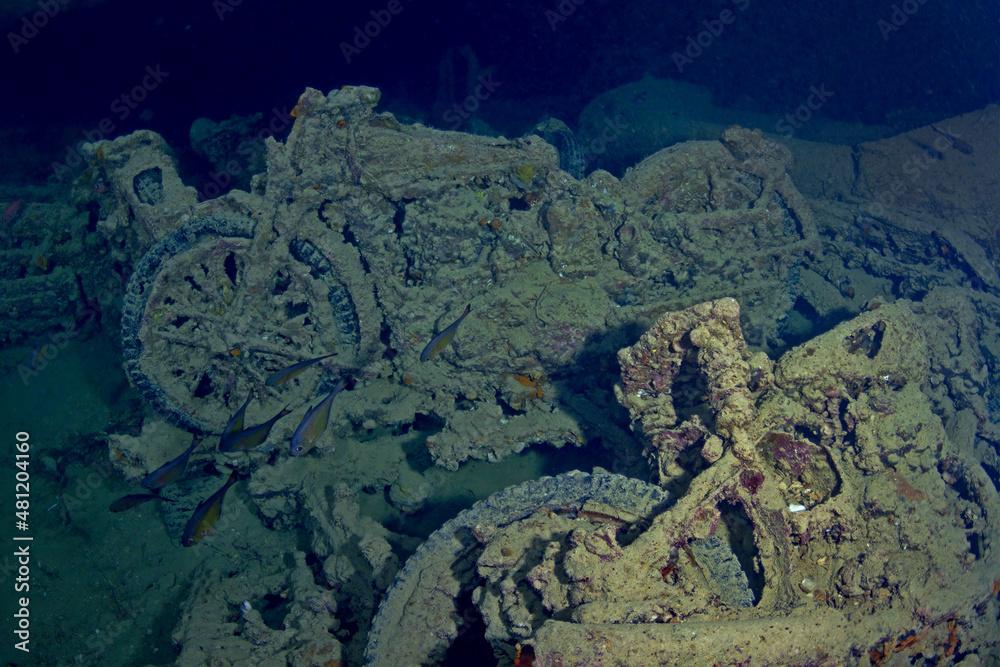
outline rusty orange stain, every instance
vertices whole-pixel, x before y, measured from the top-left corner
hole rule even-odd
[[[526,374],[511,374],[511,377],[519,384],[527,388],[532,390],[531,397],[538,399],[544,398],[544,389],[541,387],[545,380],[544,376],[538,375],[536,378]]]
[[[882,664],[885,660],[891,656],[892,652],[892,644],[887,640],[878,646],[869,650],[868,655],[871,663],[873,667],[877,667]]]
[[[950,657],[954,654],[957,647],[958,640],[957,625],[957,621],[953,618],[948,620],[947,626],[948,628],[948,636],[947,643],[944,654],[945,657]]]
[[[921,641],[926,636],[930,629],[930,625],[923,629],[898,640],[893,651],[898,652],[906,649]]]
[[[892,471],[889,476],[896,485],[896,491],[898,496],[912,502],[922,501],[926,498],[926,494],[913,486],[898,472]]]
[[[530,646],[525,646],[519,643],[515,647],[515,654],[513,663],[515,667],[532,667],[535,657],[533,648]]]

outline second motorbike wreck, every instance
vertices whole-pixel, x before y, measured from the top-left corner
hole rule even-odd
[[[993,620],[982,612],[996,595],[985,582],[997,565],[983,539],[995,529],[1000,504],[985,472],[955,450],[919,388],[928,375],[927,352],[912,313],[904,305],[885,305],[863,314],[772,362],[765,354],[750,354],[740,330],[738,303],[726,298],[662,316],[636,344],[619,352],[623,379],[617,394],[648,443],[662,485],[676,490],[668,508],[652,516],[605,504],[581,505],[568,516],[563,502],[539,494],[534,514],[501,521],[485,521],[468,529],[467,543],[476,545],[475,568],[440,568],[433,591],[459,573],[485,623],[488,638],[511,659],[528,650],[539,665],[665,664],[734,664],[749,658],[767,664],[844,664],[864,658],[877,665],[895,653],[954,656],[959,631],[984,636]],[[441,638],[456,632],[455,617],[425,616],[419,603],[397,622],[413,635]],[[676,386],[688,374],[699,375],[711,409],[699,414]],[[392,633],[380,636],[376,664],[394,664],[415,645],[390,649]],[[416,595],[401,582],[390,591],[386,606],[399,605],[393,596]],[[428,652],[419,662],[440,657]]]

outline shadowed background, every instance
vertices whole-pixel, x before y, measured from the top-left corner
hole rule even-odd
[[[192,120],[290,108],[306,85],[328,90],[350,82],[382,87],[387,108],[445,128],[444,111],[463,100],[452,83],[490,74],[501,85],[477,111],[497,132],[520,135],[546,114],[573,121],[586,103],[601,92],[646,75],[686,80],[709,88],[717,105],[781,114],[801,104],[812,86],[823,85],[837,93],[824,105],[823,114],[831,119],[908,127],[983,106],[1000,98],[997,3],[986,0],[958,3],[922,0],[866,2],[727,0],[682,2],[587,0],[538,2],[399,2],[400,11],[391,15],[388,0],[351,3],[299,2],[292,5],[261,0],[190,0],[149,2],[52,0],[47,18],[38,3],[6,2],[0,16],[5,41],[0,51],[1,124],[20,129],[5,141],[9,150],[22,143],[55,153],[106,117],[113,101],[141,81],[146,65],[159,65],[170,77],[115,129],[114,135],[144,126],[162,133],[173,146],[184,146]],[[345,58],[343,51],[374,13],[391,17],[367,46]],[[25,22],[44,23],[34,32]],[[729,11],[731,22],[719,21]]]

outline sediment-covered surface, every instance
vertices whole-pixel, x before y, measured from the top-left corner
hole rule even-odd
[[[231,490],[217,536],[191,550],[204,560],[176,585],[173,639],[180,664],[390,664],[440,660],[472,634],[499,663],[544,665],[768,663],[777,664],[882,664],[894,658],[995,659],[997,495],[1000,448],[998,252],[986,193],[996,110],[853,148],[775,141],[758,131],[723,126],[648,156],[619,178],[602,170],[574,179],[564,128],[555,148],[536,137],[488,138],[406,124],[377,109],[378,90],[349,87],[301,95],[287,142],[266,142],[266,170],[242,190],[202,202],[180,181],[163,140],[148,132],[94,145],[76,196],[128,281],[123,309],[122,337],[127,375],[153,412],[142,431],[110,437],[109,463],[132,482],[184,450],[191,430],[208,435],[164,503],[144,509],[177,541],[192,507],[223,484],[222,468],[237,467],[245,478]],[[219,432],[251,393],[246,424],[258,424],[290,406],[264,447],[248,453],[216,453]],[[287,442],[303,414],[343,376],[351,379],[334,404],[329,429],[303,457],[288,456]],[[933,161],[925,177],[894,186],[889,172],[911,146]],[[427,343],[470,304],[471,310],[451,344],[425,362],[419,358]],[[583,451],[630,479],[597,473],[521,481],[572,468]],[[266,386],[265,377],[293,362],[332,355],[282,386]],[[940,184],[929,170],[941,166],[968,183]],[[630,500],[600,494],[623,485],[639,492]],[[513,487],[455,517],[458,510],[508,484]]]
[[[801,259],[820,248],[810,212],[786,173],[789,152],[752,132],[733,128],[718,142],[696,142],[657,153],[620,180],[600,171],[580,182],[559,169],[556,152],[535,136],[516,140],[492,139],[403,125],[373,109],[379,95],[374,89],[347,88],[327,96],[308,90],[296,106],[298,118],[286,145],[269,144],[267,173],[258,178],[252,192],[201,205],[147,252],[132,276],[123,323],[130,373],[164,417],[200,430],[220,429],[253,385],[284,363],[334,352],[333,366],[396,379],[424,412],[444,420],[446,427],[427,444],[437,463],[453,469],[466,459],[500,459],[534,442],[582,444],[595,435],[618,441],[627,436],[613,425],[587,419],[590,400],[607,401],[577,388],[601,376],[579,360],[608,353],[625,341],[623,328],[677,302],[681,292],[739,296],[755,307],[747,324],[754,340],[765,346],[779,345],[777,324],[793,303]],[[424,343],[468,304],[473,310],[455,344],[431,363],[416,362]],[[317,392],[319,378],[266,394],[269,401],[302,405]],[[387,405],[380,422],[405,422],[411,407],[395,417]]]
[[[996,614],[996,550],[985,545],[985,535],[996,535],[997,490],[980,458],[952,443],[925,392],[930,371],[925,336],[908,304],[881,305],[792,350],[773,363],[759,358],[750,363],[739,339],[735,302],[722,301],[663,316],[635,345],[622,351],[623,383],[619,395],[650,441],[665,484],[684,479],[687,491],[639,537],[623,547],[609,542],[596,551],[584,533],[572,540],[563,561],[574,614],[541,627],[534,647],[539,664],[707,664],[745,659],[780,664],[883,662],[895,653],[954,656],[957,632],[986,653],[996,649],[991,633]],[[712,571],[693,545],[718,535],[733,546],[753,590],[753,606],[735,603],[704,573]],[[686,361],[704,374],[712,408],[707,416],[677,419],[672,388]],[[688,448],[701,449],[697,464],[683,457]],[[781,626],[781,641],[761,640]],[[633,625],[635,617],[649,619],[645,625]]]
[[[616,475],[573,473],[532,481],[500,492],[466,510],[442,526],[411,556],[388,591],[373,624],[365,654],[368,665],[422,664],[440,660],[459,633],[468,632],[474,617],[466,607],[469,594],[481,600],[491,594],[485,588],[476,588],[480,581],[475,570],[485,567],[504,574],[509,569],[526,570],[540,554],[534,553],[528,561],[515,557],[503,538],[511,526],[516,526],[511,536],[520,541],[521,550],[538,539],[534,532],[524,532],[524,526],[552,521],[559,526],[549,526],[547,540],[565,539],[569,526],[586,524],[606,518],[626,526],[649,518],[666,504],[669,495],[654,485]],[[514,657],[513,637],[503,632],[495,638],[506,642],[508,657]],[[498,634],[505,619],[497,616],[487,622]],[[522,582],[516,578],[508,580],[510,589],[517,588]],[[522,614],[523,630],[528,630],[529,614]],[[489,603],[497,615],[501,613],[496,599]],[[492,562],[499,555],[505,563]],[[399,641],[402,636],[410,637],[407,642]]]
[[[466,552],[454,551],[453,570],[465,578],[497,656],[508,661],[527,651],[543,665],[652,664],[710,664],[751,658],[766,664],[880,664],[896,654],[954,658],[959,646],[988,655],[997,648],[993,629],[997,607],[996,552],[992,544],[1000,503],[987,463],[951,442],[926,393],[931,365],[924,335],[909,304],[879,305],[774,361],[749,353],[742,339],[737,302],[724,299],[664,315],[634,345],[619,352],[623,375],[618,395],[648,443],[662,486],[684,491],[645,524],[619,509],[582,508],[567,518],[542,497],[535,513],[513,521],[482,520],[465,548],[481,550],[471,575]],[[428,605],[418,604],[399,622],[400,634],[380,632],[373,640],[381,647],[420,624],[422,636],[452,639],[460,626],[453,612],[436,617]],[[461,599],[462,586],[441,587],[441,577],[413,591],[414,571],[404,572],[399,589],[390,589],[384,611],[426,593],[450,601]],[[688,373],[703,375],[708,400],[705,412],[683,416]],[[418,642],[406,644],[414,664],[435,661],[440,653]],[[431,546],[407,565],[421,572]],[[428,544],[454,537],[449,525]],[[371,664],[390,664],[375,650]]]

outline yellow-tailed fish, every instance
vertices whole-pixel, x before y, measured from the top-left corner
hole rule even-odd
[[[224,433],[220,439],[219,451],[225,452],[250,450],[264,443],[275,423],[280,419],[291,412],[286,406],[267,422],[234,432]]]
[[[153,500],[158,500],[172,502],[168,499],[163,497],[156,493],[140,494],[129,494],[122,497],[113,502],[109,507],[110,511],[115,513],[124,511],[143,503]]]
[[[230,419],[227,423],[222,434],[234,433],[243,430],[246,410],[253,397],[253,391],[249,392],[246,400],[237,411]]]
[[[332,353],[326,355],[302,361],[277,371],[268,377],[265,381],[265,385],[271,387],[279,386],[285,384],[299,375],[308,368],[317,363],[328,358],[336,355],[336,353]]]
[[[206,536],[212,533],[215,525],[221,516],[224,496],[228,490],[238,479],[237,471],[233,470],[225,484],[208,498],[200,503],[195,509],[185,527],[182,536],[182,546],[190,546],[200,541]]]
[[[223,441],[226,437],[239,432],[243,430],[246,410],[253,397],[253,393],[251,390],[246,400],[238,410],[231,417],[224,428],[219,443],[219,450],[223,452]]]
[[[438,354],[450,344],[454,338],[460,325],[471,310],[471,303],[465,307],[462,314],[451,324],[432,338],[420,354],[420,361],[423,362],[430,360]]]
[[[327,428],[331,408],[334,397],[345,387],[345,380],[342,379],[330,393],[319,403],[307,411],[292,437],[289,451],[292,456],[297,456],[313,445],[318,438]]]
[[[188,449],[183,452],[177,457],[165,463],[155,470],[146,475],[140,483],[143,487],[153,491],[157,491],[168,484],[177,480],[182,476],[186,468],[187,463],[192,453],[202,440],[199,436],[193,436],[191,444]]]

